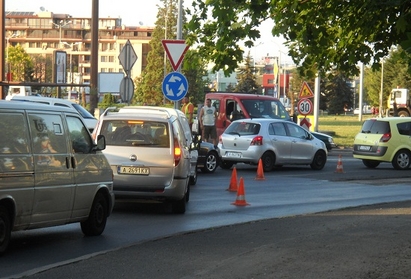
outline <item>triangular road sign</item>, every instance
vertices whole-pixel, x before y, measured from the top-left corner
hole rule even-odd
[[[303,98],[310,98],[314,97],[314,95],[311,89],[307,83],[307,82],[304,81],[302,87],[300,91],[299,97],[300,99]]]
[[[176,72],[182,62],[185,54],[189,47],[190,46],[186,45],[185,40],[162,40],[162,43],[165,50],[167,54],[167,56],[171,63],[174,70]]]

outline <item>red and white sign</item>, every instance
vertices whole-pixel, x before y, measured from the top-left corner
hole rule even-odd
[[[185,42],[185,40],[162,40],[162,43],[167,55],[167,56],[171,63],[174,70],[175,71],[177,71],[183,60],[185,54],[189,47]]]
[[[308,99],[304,98],[299,101],[297,106],[298,112],[302,115],[308,115],[312,113],[313,109],[313,104],[310,99]]]

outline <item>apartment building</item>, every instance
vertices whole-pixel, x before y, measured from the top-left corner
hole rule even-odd
[[[54,50],[65,51],[67,59],[66,79],[67,83],[71,82],[78,83],[86,83],[90,82],[91,37],[91,29],[92,19],[74,17],[67,14],[57,14],[47,11],[39,12],[6,12],[5,20],[6,46],[13,46],[20,44],[30,56],[40,55],[52,61]],[[98,73],[113,73],[124,72],[118,57],[123,47],[129,40],[137,56],[137,60],[130,73],[130,77],[133,79],[141,74],[147,64],[147,56],[150,49],[149,42],[151,40],[154,27],[140,26],[122,26],[122,18],[100,18],[98,30]],[[42,77],[38,77],[40,82],[47,82]]]

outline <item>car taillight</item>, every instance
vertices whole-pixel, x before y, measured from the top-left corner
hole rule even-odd
[[[385,133],[385,135],[384,133],[380,139],[380,142],[387,142],[389,141],[391,137],[391,133]]]
[[[263,136],[257,136],[252,139],[254,140],[252,140],[250,145],[254,145],[259,146],[263,145]]]
[[[175,136],[174,138],[174,164],[176,167],[179,163],[181,159],[182,153],[182,151],[179,143],[177,138]]]

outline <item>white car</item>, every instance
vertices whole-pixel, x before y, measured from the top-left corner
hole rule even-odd
[[[263,170],[269,172],[276,166],[289,165],[310,165],[313,170],[322,170],[326,163],[328,152],[324,142],[316,138],[309,132],[300,126],[292,122],[283,120],[255,118],[256,119],[244,119],[233,121],[220,137],[218,146],[220,154],[221,160],[220,166],[224,169],[228,169],[237,163],[246,163],[256,165],[261,158]]]

